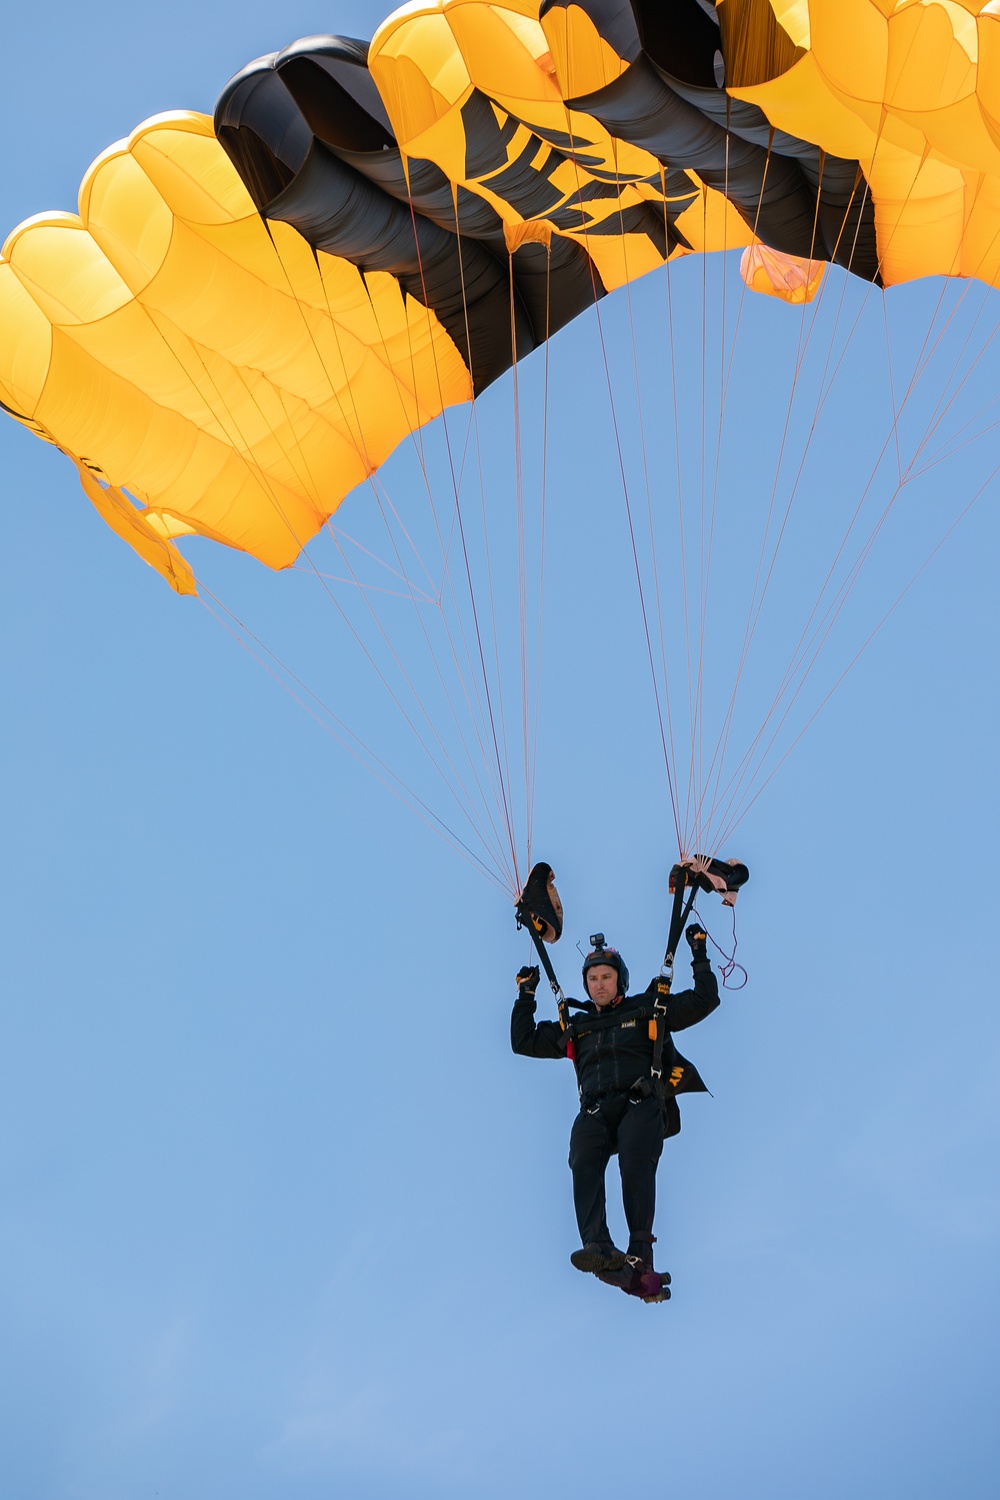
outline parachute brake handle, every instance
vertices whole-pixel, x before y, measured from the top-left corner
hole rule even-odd
[[[515,915],[518,928],[527,930],[556,1000],[560,1023],[564,1031],[568,1021],[567,1002],[544,944],[557,941],[562,932],[563,918],[562,904],[555,887],[553,871],[548,864],[539,863],[533,866],[515,904]]]
[[[666,980],[672,979],[673,962],[677,946],[699,890],[721,895],[724,905],[735,906],[739,891],[749,878],[748,867],[735,860],[722,860],[699,855],[674,865],[669,875],[669,891],[674,897],[668,939],[661,975]],[[691,890],[688,899],[684,900],[685,889]]]

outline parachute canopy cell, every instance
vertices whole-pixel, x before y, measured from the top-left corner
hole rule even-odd
[[[10,234],[0,260],[0,401],[11,414],[73,459],[100,514],[182,593],[195,587],[175,540],[197,534],[246,551],[273,568],[288,566],[341,502],[410,432],[479,392],[600,297],[677,256],[742,248],[747,285],[795,304],[811,298],[827,261],[884,286],[934,274],[1000,279],[1000,9],[961,0],[633,0],[632,5],[599,0],[443,0],[407,5],[384,22],[372,42],[313,36],[244,67],[223,91],[213,119],[184,112],[151,119],[93,163],[81,186],[78,214],[41,214]]]

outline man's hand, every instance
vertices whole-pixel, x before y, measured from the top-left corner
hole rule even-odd
[[[516,979],[520,998],[533,998],[540,978],[539,966],[534,966],[524,966],[517,972]]]
[[[692,924],[686,929],[685,936],[692,950],[692,962],[707,960],[707,932],[697,924]]]

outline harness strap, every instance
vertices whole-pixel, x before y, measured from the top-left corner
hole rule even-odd
[[[666,949],[660,975],[656,982],[656,996],[649,1032],[653,1045],[651,1075],[662,1094],[662,1054],[667,1031],[666,1020],[667,1004],[672,986],[674,955],[693,905],[697,888],[696,882],[692,879],[686,903],[684,897],[690,873],[683,865],[677,865],[670,874],[675,889]]]
[[[697,891],[697,880],[691,878],[691,874],[683,865],[678,865],[670,872],[674,887],[674,897],[667,944],[663,964],[664,970],[671,971],[678,943],[692,908]],[[685,903],[684,894],[690,880],[690,895]]]
[[[567,1028],[569,1019],[566,998],[558,981],[542,937],[545,927],[541,920],[535,917],[520,901],[515,909],[518,927],[527,929],[541,965],[546,975],[556,1001],[560,1026],[564,1032]]]
[[[622,1023],[622,1013],[617,1010],[610,1014],[602,1015],[594,1015],[590,1013],[572,1018],[569,1024],[569,1028],[574,1036],[581,1036],[593,1031],[608,1029]],[[624,1014],[629,1021],[633,1020],[637,1021],[650,1020],[657,1012],[654,1004],[627,1010]],[[579,1004],[579,1002],[568,1001],[567,1004]]]

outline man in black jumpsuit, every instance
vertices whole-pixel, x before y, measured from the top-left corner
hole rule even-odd
[[[642,995],[627,998],[628,972],[619,952],[599,947],[587,955],[582,970],[589,1001],[564,1032],[557,1021],[534,1021],[538,968],[526,966],[517,975],[519,991],[511,1016],[511,1042],[514,1053],[541,1058],[575,1057],[581,1107],[571,1131],[569,1164],[572,1171],[575,1209],[583,1247],[570,1256],[578,1270],[596,1273],[651,1269],[656,1172],[664,1138],[680,1130],[676,1093],[706,1090],[697,1070],[675,1050],[669,1034],[701,1021],[719,1006],[718,986],[707,956],[705,931],[692,925],[685,934],[692,949],[693,988],[667,997],[660,1079],[653,1077],[654,1045],[651,1023],[657,981]],[[629,1232],[628,1252],[615,1248],[606,1221],[605,1173],[610,1157],[618,1152],[624,1208]]]

